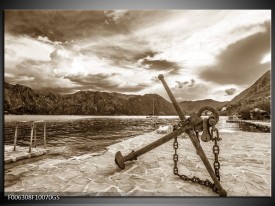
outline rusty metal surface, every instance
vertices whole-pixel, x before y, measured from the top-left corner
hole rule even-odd
[[[182,180],[191,182],[200,184],[201,185],[211,188],[214,191],[212,192],[218,193],[218,189],[215,184],[211,182],[207,179],[206,180],[202,180],[199,178],[195,176],[191,177],[187,177],[189,176],[183,174],[179,174],[178,163],[179,158],[178,157],[177,150],[179,145],[178,144],[177,137],[175,137],[174,140],[173,147],[175,151],[175,152],[173,156],[174,166],[173,171],[175,175],[179,176]],[[215,169],[215,173],[219,181],[220,181],[219,170],[218,168],[216,171]],[[216,161],[216,153],[215,155],[215,158],[214,165]],[[196,134],[196,135],[198,139],[198,134]],[[216,145],[215,143],[214,147]]]
[[[181,120],[185,120],[186,118],[183,112],[177,102],[175,98],[167,84],[165,80],[164,81],[164,77],[161,73],[158,77],[162,83],[169,97],[172,102],[173,105],[179,116]]]
[[[181,120],[178,125],[174,125],[174,131],[157,140],[146,146],[136,151],[133,151],[124,157],[119,150],[115,156],[115,161],[119,168],[124,169],[125,167],[125,162],[135,160],[140,156],[174,138],[175,139],[174,144],[175,153],[173,157],[174,161],[174,174],[179,176],[182,179],[188,181],[195,182],[208,187],[212,188],[213,191],[224,197],[227,196],[227,192],[223,189],[220,183],[220,176],[219,172],[220,164],[218,160],[219,148],[216,142],[220,140],[219,136],[218,131],[215,127],[219,120],[218,112],[213,108],[209,106],[205,106],[201,108],[198,112],[193,114],[187,119],[184,114],[167,84],[165,80],[163,75],[159,75],[159,79],[160,79]],[[181,133],[186,133],[189,137],[196,150],[197,153],[204,164],[206,168],[214,183],[212,183],[208,180],[203,181],[196,177],[189,178],[184,175],[179,175],[177,165],[178,157],[176,152],[178,145],[176,139]],[[200,139],[204,142],[214,141],[213,152],[215,159],[213,164],[215,171],[213,169],[210,163],[201,146],[199,138],[199,132],[203,132]],[[213,113],[207,118],[202,118],[201,116],[204,111],[209,111]]]

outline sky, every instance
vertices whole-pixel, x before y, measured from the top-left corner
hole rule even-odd
[[[136,10],[66,10],[52,10],[31,11],[10,10],[5,12],[4,56],[5,60],[5,82],[25,85],[42,92],[52,92],[60,94],[68,94],[83,90],[126,93],[142,95],[149,93],[156,93],[168,99],[167,95],[161,83],[157,78],[159,74],[163,74],[167,83],[178,101],[190,100],[213,99],[217,101],[228,101],[251,85],[267,71],[271,69],[271,10],[265,10]]]

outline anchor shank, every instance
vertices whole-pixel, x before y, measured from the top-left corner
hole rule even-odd
[[[192,115],[187,119],[184,114],[175,98],[167,84],[162,73],[158,77],[161,81],[171,101],[181,120],[182,120],[178,126],[180,127],[171,133],[166,135],[161,138],[138,150],[128,154],[124,157],[119,150],[115,156],[115,162],[121,170],[125,168],[125,162],[135,160],[140,156],[144,154],[174,138],[185,132],[188,134],[191,141],[195,148],[197,153],[204,164],[214,183],[215,184],[210,187],[214,187],[212,189],[216,191],[219,195],[223,197],[227,196],[227,192],[223,189],[204,151],[200,144],[198,137],[194,133],[195,131],[198,132],[203,128],[202,140],[207,142],[212,139],[209,135],[209,128],[208,124],[212,126],[218,122],[219,118],[217,111],[213,108],[209,106],[202,107],[199,112]],[[211,119],[203,120],[201,116],[203,111],[208,110],[213,113],[214,117],[211,116]],[[174,170],[178,170],[175,165]],[[176,153],[176,157],[178,157]],[[174,174],[178,174],[177,172]]]
[[[225,190],[223,189],[214,172],[204,151],[201,146],[199,141],[194,134],[193,130],[188,130],[190,131],[186,131],[186,132],[189,136],[193,144],[196,149],[197,154],[199,155],[207,170],[211,177],[214,182],[214,183],[218,190],[219,195],[222,196],[226,196],[227,194]]]
[[[125,156],[125,160],[127,161],[128,160],[137,158],[139,156],[143,155],[143,154],[148,152],[165,143],[169,141],[177,136],[178,136],[184,132],[185,131],[180,129],[175,131],[171,133],[170,133],[159,139],[140,149]]]
[[[179,116],[181,120],[186,120],[186,118],[178,103],[175,98],[167,84],[165,80],[163,75],[161,73],[158,77],[161,81],[169,97],[172,102],[173,105]]]
[[[125,164],[123,164],[127,161],[130,161],[135,159],[140,156],[165,143],[186,131],[186,128],[181,128],[179,129],[174,131],[153,142],[146,146],[136,151],[130,153],[124,157],[122,155],[120,151],[117,152],[115,156],[115,161],[117,165],[118,165],[120,169],[124,169],[125,168]]]

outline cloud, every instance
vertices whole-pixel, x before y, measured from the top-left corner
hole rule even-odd
[[[156,59],[155,56],[159,52],[151,50],[147,47],[147,42],[143,40],[139,40],[132,38],[125,40],[119,45],[116,45],[116,43],[110,43],[106,44],[94,45],[90,47],[79,50],[84,55],[96,55],[99,59],[103,59],[112,65],[123,68],[132,69],[140,68],[145,70],[166,71],[172,74],[178,74],[178,72],[181,68],[176,62],[172,62],[164,59]]]
[[[79,51],[85,55],[91,55],[89,54],[96,55],[99,59],[103,59],[110,63],[111,65],[120,67],[129,68],[129,66],[131,66],[136,63],[136,61],[135,56],[140,54],[143,53],[142,49],[135,49],[129,48],[128,49],[129,45],[123,46],[108,44],[109,45],[102,44],[100,45],[96,45],[89,48],[81,49],[83,50]],[[134,40],[131,45],[135,44]]]
[[[86,39],[88,43],[91,39],[94,41],[100,40],[104,38],[119,35],[128,35],[133,32],[138,28],[145,26],[143,25],[158,23],[160,18],[164,18],[170,15],[171,11],[138,11],[116,10],[37,10],[30,10],[26,11],[22,10],[7,10],[5,13],[5,32],[8,32],[16,36],[24,34],[33,38],[47,38],[51,41],[56,42],[63,42],[77,41]],[[149,17],[150,21],[147,21]]]
[[[52,71],[49,69],[48,69],[50,66],[50,62],[48,61],[40,61],[30,60],[26,60],[17,65],[16,66],[12,71],[15,77],[29,76],[27,77],[32,78],[33,78],[33,81],[37,80],[39,81],[43,80],[48,77],[48,78],[52,75]],[[42,83],[41,81],[40,83]]]
[[[220,84],[250,85],[257,79],[266,71],[270,69],[269,63],[261,64],[262,58],[271,51],[270,44],[270,22],[266,22],[260,26],[262,26],[262,31],[247,37],[236,42],[230,45],[217,56],[218,63],[212,66],[209,66],[203,69],[200,73],[200,77],[205,80],[214,82]]]
[[[225,91],[226,95],[231,96],[229,95],[234,95],[236,93],[236,89],[234,88],[229,88],[231,89],[226,89]]]
[[[106,19],[105,23],[108,24],[114,22],[112,23],[116,23],[116,24],[120,22],[122,18],[126,15],[127,11],[128,10],[106,10],[108,11],[104,11],[104,12],[108,18],[109,19]]]
[[[5,66],[10,67],[14,67],[21,62],[26,60],[41,61],[50,61],[50,54],[55,48],[55,46],[50,44],[46,44],[34,38],[24,35],[17,36],[17,37],[12,35],[8,33],[5,33]]]
[[[170,81],[173,79],[167,78],[166,77],[166,81],[171,91],[175,97],[178,101],[193,100],[199,100],[209,98],[211,94],[212,86],[212,85],[206,82],[199,82],[194,79],[190,79],[189,81]],[[162,96],[169,101],[170,101],[170,99],[167,94],[160,81],[158,82],[159,88],[157,89],[157,93]]]
[[[190,82],[187,83],[189,84],[179,84],[183,87],[179,87],[178,82],[176,87],[171,88],[171,90],[175,97],[176,98],[183,100],[199,100],[209,98],[209,93],[211,88],[204,84],[200,83],[195,84],[192,86],[190,86]]]
[[[34,38],[40,36],[43,38],[47,37],[51,41],[56,41],[63,42],[91,37],[94,38],[102,38],[102,36],[109,36],[120,33],[129,33],[128,27],[126,23],[122,24],[115,24],[109,25],[105,24],[105,20],[112,18],[114,21],[118,21],[123,12],[119,14],[119,12],[115,12],[110,14],[112,16],[108,17],[103,11],[99,10],[89,11],[77,11],[79,10],[71,11],[57,11],[59,10],[51,11],[44,10],[36,11],[15,11],[9,10],[11,11],[5,11],[5,31],[13,34],[14,35],[20,35],[24,34]]]
[[[170,74],[178,74],[178,71],[182,68],[175,62],[173,62],[165,60],[151,60],[145,59],[139,62],[141,63],[141,64],[144,68],[149,69],[160,71],[168,70]]]
[[[119,74],[114,73],[110,74],[104,74],[100,73],[98,74],[90,74],[86,76],[78,75],[70,75],[63,78],[68,79],[73,82],[76,83],[78,89],[85,90],[108,91],[119,92],[137,92],[142,90],[149,86],[148,84],[123,84],[113,81],[113,78]]]
[[[191,79],[189,83],[189,81],[180,82],[182,81],[176,81],[175,80],[176,84],[175,88],[179,88],[190,87],[194,87],[195,83],[195,80],[193,79]]]
[[[79,88],[83,89],[100,90],[104,90],[119,86],[117,84],[111,80],[111,77],[116,75],[115,73],[111,74],[106,74],[100,73],[98,74],[90,74],[86,76],[78,75],[69,75],[64,77],[64,78],[76,83],[79,87]]]
[[[146,49],[132,51],[122,47],[110,45],[105,48],[103,43],[99,49],[90,47],[86,50],[82,49],[82,45],[68,44],[57,44],[53,43],[47,38],[35,38],[24,36],[17,38],[13,35],[7,34],[6,38],[7,42],[5,50],[5,81],[12,83],[16,83],[25,85],[41,91],[47,91],[47,87],[51,91],[71,93],[80,89],[89,89],[93,88],[98,90],[111,92],[115,91],[120,92],[138,92],[148,87],[153,74],[149,74],[147,70],[134,66],[137,61],[136,56],[143,54]],[[116,71],[116,75],[112,75],[113,80],[109,81],[108,74],[112,74]],[[93,84],[87,85],[89,79]],[[101,72],[101,76],[97,76]],[[133,67],[126,67],[128,65]]]
[[[149,50],[145,50],[145,51],[136,55],[134,56],[136,57],[134,57],[136,61],[144,59],[152,58],[153,57],[157,54],[159,53],[157,51]]]
[[[54,91],[58,93],[70,93],[75,92],[76,85],[69,80],[56,76],[51,69],[51,61],[39,61],[25,60],[19,64],[14,68],[6,68],[11,73],[5,73],[5,81],[14,84],[19,84],[28,86],[36,90],[49,92],[47,91]]]
[[[247,86],[237,86],[254,80],[258,74],[263,73],[266,67],[270,67],[268,58],[262,58],[267,52],[268,23],[262,24],[265,20],[271,19],[270,11],[203,11],[159,10],[126,11],[122,10],[106,11],[68,11],[56,10],[14,11],[5,11],[5,79],[14,83],[24,84],[43,91],[54,91],[62,93],[70,93],[82,89],[95,89],[111,92],[115,91],[120,92],[141,94],[158,92],[162,86],[157,77],[160,73],[164,74],[167,81],[178,97],[190,99],[200,99],[211,96],[218,98],[229,99],[230,97],[224,95],[227,88],[243,88]],[[220,94],[214,93],[218,85],[220,90]],[[181,74],[184,80],[180,82]],[[256,49],[249,45],[255,45]],[[197,74],[201,74],[202,80]]]

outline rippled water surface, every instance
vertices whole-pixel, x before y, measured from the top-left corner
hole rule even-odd
[[[45,120],[47,123],[47,143],[48,147],[64,148],[60,154],[67,157],[84,154],[88,152],[92,153],[104,150],[106,146],[119,142],[131,137],[155,130],[161,125],[176,124],[179,120],[177,116],[170,116],[160,117],[156,120],[148,119],[144,116],[88,116],[50,115],[7,115],[5,118],[4,130],[5,134],[4,144],[13,144],[14,138],[15,126],[17,121],[22,121]],[[19,125],[18,136],[18,145],[23,146],[28,146],[30,138],[30,133],[31,129],[29,123]],[[247,129],[236,123],[226,123],[227,117],[221,117],[217,127],[222,132],[233,132]],[[43,145],[43,124],[37,124],[37,140],[38,145]],[[258,132],[254,130],[253,132]]]

